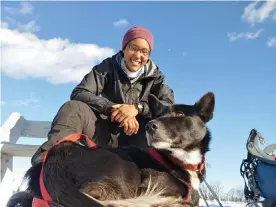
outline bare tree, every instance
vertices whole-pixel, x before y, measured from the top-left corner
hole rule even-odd
[[[226,195],[226,200],[236,202],[240,202],[245,201],[245,199],[243,187],[239,186],[240,187],[233,188],[228,191]]]
[[[216,182],[211,184],[211,187],[216,195],[217,195],[220,200],[223,195],[223,186],[221,182],[219,181]],[[213,196],[212,200],[216,198],[212,195]]]
[[[215,193],[219,200],[229,201],[238,202],[243,202],[245,201],[244,190],[242,186],[238,186],[234,188],[232,188],[226,193],[224,193],[224,188],[221,182],[220,181],[216,181],[209,184],[213,191]],[[201,191],[203,195],[203,197],[201,194],[201,198],[209,200],[215,200],[215,197],[205,184],[202,184],[201,187]]]
[[[209,196],[209,191],[207,187],[207,186],[202,184],[201,187],[200,186],[203,195],[201,195],[201,197],[206,199],[209,200],[208,194]]]
[[[210,184],[210,186],[213,191],[217,196],[220,200],[223,196],[223,184],[222,186],[221,182],[217,181],[218,182],[214,182]],[[201,188],[202,192],[205,195],[203,196],[209,200],[214,200],[215,198],[215,197],[210,190],[210,189],[207,188],[207,186],[202,184]]]
[[[231,188],[226,194],[226,200],[229,201],[234,201],[235,199],[235,188]]]
[[[236,188],[236,200],[239,202],[245,201],[245,197],[243,187],[240,186]]]

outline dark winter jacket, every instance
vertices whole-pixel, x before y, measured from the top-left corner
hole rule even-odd
[[[123,71],[120,64],[123,57],[123,52],[121,51],[111,57],[107,58],[93,68],[74,89],[71,95],[71,100],[78,100],[87,103],[92,108],[94,112],[109,116],[111,112],[111,106],[114,104],[123,104],[121,103],[133,104],[141,101],[145,109],[141,115],[146,118],[151,118],[151,113],[148,104],[148,94],[153,94],[162,101],[170,104],[174,104],[174,95],[172,90],[166,85],[164,75],[154,63],[150,59],[145,66],[145,72],[136,82],[132,84],[127,76]]]

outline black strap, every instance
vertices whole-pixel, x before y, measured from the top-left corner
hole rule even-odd
[[[248,202],[258,202],[260,195],[259,195],[255,193],[257,189],[253,189],[256,188],[258,188],[258,183],[256,177],[256,168],[258,164],[258,160],[253,158],[249,155],[248,154],[248,158],[243,160],[241,165],[240,168],[240,173],[244,180],[244,193],[245,197]],[[247,179],[247,183],[246,181]]]

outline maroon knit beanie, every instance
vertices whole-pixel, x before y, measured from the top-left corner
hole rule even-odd
[[[143,27],[132,27],[132,28],[128,30],[124,36],[122,44],[122,48],[126,48],[125,47],[128,43],[134,39],[139,38],[145,39],[148,43],[152,51],[154,44],[154,39],[152,33],[150,31]]]

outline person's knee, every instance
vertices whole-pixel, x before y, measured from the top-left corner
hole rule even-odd
[[[91,110],[89,106],[87,106],[89,105],[85,103],[80,101],[75,100],[71,100],[66,102],[65,102],[62,107],[62,108],[66,107],[67,108],[71,108],[73,110]]]
[[[61,113],[70,114],[75,113],[88,115],[87,114],[92,115],[92,117],[95,117],[95,115],[93,111],[89,106],[89,105],[83,102],[75,100],[72,100],[65,102],[60,108],[58,112],[59,114]]]
[[[95,113],[92,110],[87,104],[80,101],[72,100],[64,103],[60,108],[53,120],[52,124],[52,128],[62,128],[65,126],[70,129],[77,129],[81,130],[87,126],[88,125],[94,124],[96,117]],[[53,131],[56,132],[56,130]]]

